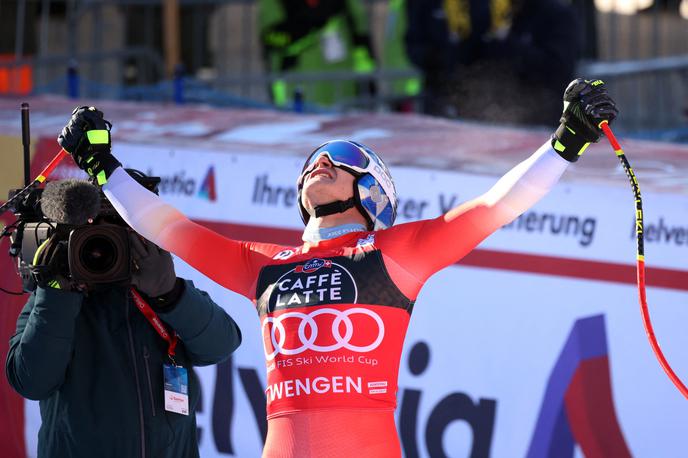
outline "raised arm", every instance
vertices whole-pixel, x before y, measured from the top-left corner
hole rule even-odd
[[[221,285],[252,299],[254,286],[258,271],[269,259],[269,246],[249,242],[237,241],[222,236],[205,227],[190,220],[179,211],[151,192],[141,186],[120,167],[113,171],[103,188],[106,196],[126,222],[141,235],[162,248],[175,254],[199,271]]]
[[[190,220],[176,209],[140,185],[122,168],[120,162],[110,153],[110,124],[103,119],[103,114],[93,107],[81,107],[74,110],[71,119],[58,138],[60,145],[71,154],[78,166],[97,179],[102,186],[109,201],[130,226],[140,234],[164,249],[173,253],[213,280],[229,289],[252,299],[257,272],[280,248],[273,245],[238,241],[226,238]]]
[[[552,138],[527,159],[508,172],[486,193],[470,201],[464,203],[435,219],[403,224],[379,233],[378,239],[386,254],[421,284],[433,273],[461,259],[484,239],[502,226],[509,223],[536,203],[554,186],[570,162],[575,162],[591,142],[598,140],[601,132],[597,125],[602,119],[613,120],[616,115],[616,107],[607,94],[601,81],[574,80],[568,87],[564,96],[565,109],[559,127]]]

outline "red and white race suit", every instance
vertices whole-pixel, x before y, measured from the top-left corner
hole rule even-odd
[[[547,143],[529,158],[504,175],[490,191],[434,219],[401,224],[382,231],[350,233],[337,238],[293,247],[228,239],[192,221],[135,182],[122,168],[116,170],[105,186],[106,195],[127,222],[143,236],[175,254],[214,281],[252,300],[259,315],[267,374],[268,435],[264,457],[382,457],[402,454],[394,423],[399,362],[409,318],[421,287],[433,273],[460,260],[487,236],[531,207],[556,183],[568,164]]]

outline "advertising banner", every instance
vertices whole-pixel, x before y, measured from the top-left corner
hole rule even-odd
[[[640,317],[635,282],[635,244],[632,195],[629,188],[576,183],[568,178],[576,172],[573,166],[559,185],[537,205],[487,239],[463,261],[436,274],[427,282],[415,305],[400,364],[397,422],[405,456],[598,456],[681,457],[688,447],[685,401],[663,373],[648,344]],[[223,154],[191,149],[118,143],[117,154],[125,165],[162,178],[160,196],[191,218],[231,237],[298,245],[302,226],[296,206],[295,182],[302,165],[301,158],[239,151]],[[203,398],[197,413],[201,456],[259,457],[265,433],[265,366],[258,315],[249,301],[215,284],[177,259],[177,275],[191,279],[231,314],[243,330],[244,342],[231,359],[220,365],[196,369],[202,381]],[[666,355],[681,378],[688,379],[688,336],[682,324],[688,322],[688,257],[682,254],[688,245],[688,200],[681,194],[647,193],[645,218],[648,295],[655,330]],[[499,177],[411,167],[391,167],[400,197],[398,223],[433,217],[488,190]],[[26,448],[34,450],[39,419],[36,404],[26,401]],[[57,176],[73,175],[75,169],[61,165]]]

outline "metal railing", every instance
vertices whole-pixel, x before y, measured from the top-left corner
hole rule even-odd
[[[580,74],[603,79],[608,83],[613,96],[623,114],[619,119],[617,124],[622,130],[648,134],[654,131],[666,131],[666,139],[679,139],[671,137],[673,131],[684,140],[688,140],[688,54],[684,55],[627,61],[582,63],[579,67]]]

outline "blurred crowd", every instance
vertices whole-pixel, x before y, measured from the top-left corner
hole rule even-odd
[[[262,105],[268,99],[279,108],[388,108],[400,112],[415,111],[437,116],[513,124],[553,125],[560,111],[561,88],[576,76],[576,65],[583,60],[641,59],[685,54],[685,40],[681,34],[688,16],[688,0],[649,0],[642,3],[625,0],[258,0],[250,2],[219,1],[179,3],[179,54],[186,73],[203,82],[221,81],[216,87]],[[130,3],[105,0],[102,14],[109,31],[106,39],[87,27],[98,17],[95,10],[70,8],[65,0],[28,1],[21,9],[22,0],[3,0],[0,18],[0,95],[3,91],[3,63],[22,57],[83,54],[94,56],[105,50],[112,51],[111,62],[121,50],[143,49],[167,60],[167,48],[161,32],[165,23],[161,2]],[[134,53],[120,70],[96,72],[101,66],[79,62],[83,78],[100,83],[128,86],[154,84],[173,77],[161,66],[145,67]],[[621,16],[601,22],[602,3],[610,7],[632,5],[639,20],[623,29]],[[35,86],[46,85],[65,72],[41,60]],[[601,33],[615,38],[598,41],[597,26]],[[20,16],[26,16],[24,27],[18,27]],[[93,36],[92,48],[83,36]]]
[[[562,88],[574,77],[576,61],[584,55],[594,58],[594,30],[585,29],[583,17],[595,11],[592,0],[582,0],[576,4],[562,0],[389,0],[382,55],[376,55],[365,7],[361,0],[259,0],[260,36],[267,70],[284,76],[292,72],[331,72],[335,80],[339,70],[365,75],[378,70],[385,72],[390,105],[401,111],[415,109],[431,115],[518,124],[553,124],[558,120]],[[308,95],[310,101],[324,105],[346,96],[377,95],[378,88],[371,78],[354,78],[346,84],[322,81]],[[274,103],[284,106],[298,89],[282,79],[272,82],[270,92]],[[421,78],[394,78],[393,72],[412,69],[419,71]],[[539,111],[531,110],[533,106],[543,107]]]

